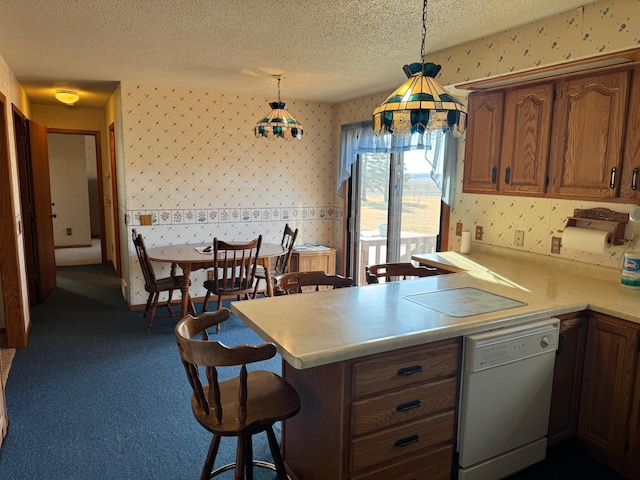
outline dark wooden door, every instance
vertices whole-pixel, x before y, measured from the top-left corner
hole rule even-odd
[[[53,222],[49,168],[47,136],[47,129],[44,125],[28,120],[27,124],[28,150],[27,161],[30,165],[32,192],[32,203],[34,243],[36,262],[37,297],[39,301],[44,300],[56,286],[56,271],[53,232]]]

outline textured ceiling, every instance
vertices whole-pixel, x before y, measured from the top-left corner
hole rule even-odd
[[[260,95],[273,99],[277,96],[277,83],[271,75],[284,73],[286,77],[281,84],[283,101],[294,99],[333,103],[395,89],[403,80],[402,64],[419,61],[422,26],[422,2],[417,0],[188,0],[0,0],[0,53],[25,89],[33,103],[56,103],[50,99],[56,88],[66,87],[76,89],[82,94],[82,106],[103,106],[119,81],[186,86]],[[428,7],[426,52],[434,52],[595,2],[591,0],[430,0]]]

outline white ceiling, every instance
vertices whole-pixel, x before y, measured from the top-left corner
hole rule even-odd
[[[402,65],[419,61],[422,29],[422,2],[418,0],[22,0],[0,0],[0,52],[33,103],[56,103],[51,97],[55,90],[64,87],[77,89],[82,97],[79,106],[103,106],[120,81],[206,88],[216,91],[250,93],[273,100],[277,97],[277,82],[271,75],[284,73],[287,77],[281,82],[282,98],[334,103],[394,89],[404,80]],[[428,7],[426,52],[434,52],[592,3],[588,0],[430,0]]]

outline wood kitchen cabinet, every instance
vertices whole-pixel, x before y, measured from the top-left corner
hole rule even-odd
[[[468,127],[466,132],[463,191],[467,193],[493,193],[498,191],[498,180],[501,148],[502,132],[503,108],[504,96],[503,92],[475,92],[469,95],[468,104]]]
[[[548,433],[547,437],[549,446],[576,436],[577,432],[580,398],[587,333],[588,319],[586,312],[560,316],[560,341],[556,352]]]
[[[499,179],[499,188],[501,192],[511,194],[541,194],[545,192],[546,185],[550,137],[554,95],[554,83],[522,87],[509,90],[505,93],[502,145],[500,164],[501,175]]]
[[[640,338],[640,325],[597,313],[590,313],[578,428],[578,437],[592,455],[629,478],[640,478],[638,459],[640,451],[638,404],[640,400],[638,376],[638,342]]]
[[[622,169],[620,177],[620,197],[627,198],[633,200],[640,200],[640,67],[635,67],[631,73],[631,80],[625,138]]]
[[[465,157],[464,191],[480,193],[497,192],[512,194],[544,194],[546,184],[554,89],[553,82],[544,84],[515,88],[504,92],[474,93],[469,96],[469,127],[467,134]]]
[[[593,197],[604,198],[617,196],[619,189],[619,180],[629,84],[629,71],[588,75],[561,81],[556,84],[556,100],[550,160],[550,191],[562,197]]]
[[[640,200],[640,68],[613,67],[608,72],[581,73],[519,86],[511,86],[471,93],[469,97],[469,126],[467,130],[463,185],[464,193],[489,193],[583,199]]]
[[[289,268],[289,272],[318,271],[323,271],[329,274],[335,274],[336,270],[336,249],[325,247],[306,247],[294,248],[290,261]]]
[[[295,472],[297,480],[389,480],[448,480],[452,476],[456,409],[461,347],[460,338],[457,338],[298,371],[285,362],[283,366],[283,375],[296,389],[301,397],[302,408],[296,416],[286,421],[283,428],[283,455],[290,472]]]

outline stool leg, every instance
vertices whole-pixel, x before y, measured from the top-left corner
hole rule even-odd
[[[253,455],[252,440],[252,436],[250,435],[245,438],[245,456],[246,480],[254,480],[253,463]]]
[[[235,473],[234,480],[244,480],[244,473],[245,467],[244,463],[245,459],[245,442],[243,436],[238,436],[237,439],[236,460]]]
[[[287,480],[287,475],[282,456],[281,455],[278,443],[273,430],[273,426],[271,426],[265,430],[267,435],[269,445],[276,469],[279,480]]]
[[[220,443],[221,437],[215,434],[212,439],[202,472],[199,480],[210,480],[211,474],[217,453]]]

